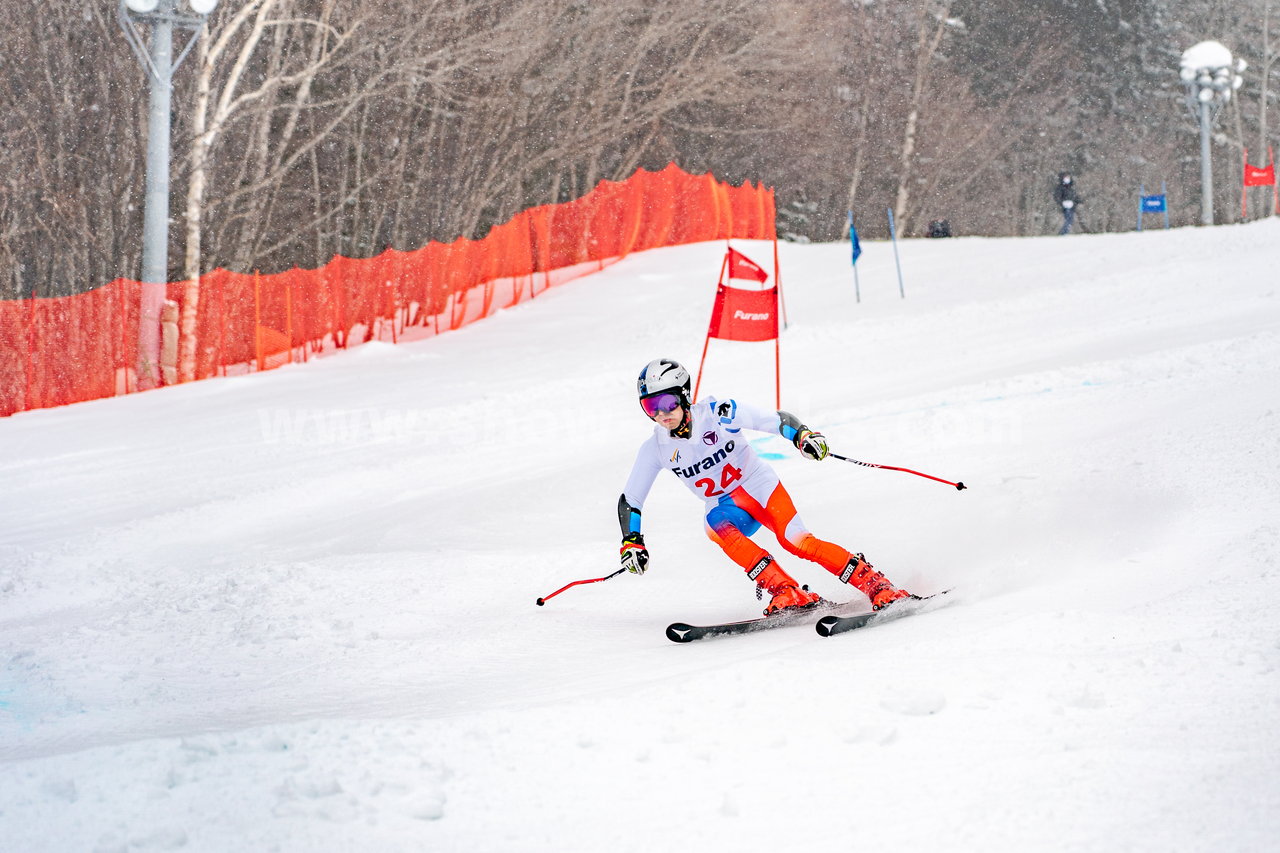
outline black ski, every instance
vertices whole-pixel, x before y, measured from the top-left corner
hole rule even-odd
[[[669,625],[666,630],[666,637],[675,643],[687,643],[696,640],[721,636],[741,634],[801,624],[810,624],[817,618],[835,611],[846,611],[861,606],[865,606],[865,602],[836,603],[824,599],[813,607],[801,610],[787,610],[771,616],[765,616],[743,621],[706,625],[692,625],[680,622]],[[826,618],[839,618],[834,615]]]
[[[927,602],[946,594],[950,589],[928,596],[911,596],[891,603],[878,611],[849,616],[831,615],[824,616],[816,623],[815,628],[818,634],[825,637],[887,622],[918,613],[927,608]]]

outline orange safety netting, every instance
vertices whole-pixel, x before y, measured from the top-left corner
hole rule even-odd
[[[708,175],[692,176],[672,164],[660,172],[639,171],[624,182],[603,181],[582,199],[525,210],[480,239],[431,244],[410,252],[390,249],[370,259],[335,257],[322,268],[250,276],[217,269],[201,277],[197,317],[195,378],[267,369],[363,341],[415,339],[451,330],[538,295],[550,287],[600,269],[634,251],[716,239],[774,239],[774,191],[749,183],[737,188]],[[142,284],[122,278],[97,289],[70,297],[0,301],[0,415],[100,398],[135,391]],[[166,284],[166,298],[181,307],[186,282]]]

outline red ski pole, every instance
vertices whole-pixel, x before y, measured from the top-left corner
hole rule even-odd
[[[537,606],[543,606],[546,601],[558,595],[571,587],[582,584],[596,583],[608,580],[627,570],[622,568],[604,577],[592,579],[579,580],[570,583],[550,594],[543,597],[538,598],[536,602]]]
[[[860,461],[852,459],[833,453],[828,454],[834,458],[849,462],[865,467],[897,471],[904,472],[952,486],[959,490],[963,490],[967,487],[961,482],[953,482],[934,476],[909,469]]]

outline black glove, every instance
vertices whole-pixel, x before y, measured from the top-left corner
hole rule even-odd
[[[815,461],[820,461],[828,455],[828,446],[824,436],[819,432],[808,430],[803,430],[796,435],[795,445],[805,457]]]
[[[646,571],[649,560],[649,553],[645,546],[642,534],[638,533],[630,533],[623,537],[620,553],[621,567],[635,574],[641,575]]]

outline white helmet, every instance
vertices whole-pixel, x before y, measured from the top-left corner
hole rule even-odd
[[[682,405],[687,411],[691,405],[691,381],[689,372],[678,362],[668,359],[656,359],[645,366],[638,377],[637,386],[638,399],[642,400],[663,393],[677,394]]]

